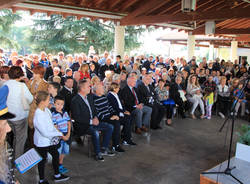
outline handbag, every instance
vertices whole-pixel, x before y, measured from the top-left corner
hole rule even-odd
[[[30,105],[26,98],[25,99],[24,92],[24,88],[23,90],[24,86],[22,85],[25,85],[21,83],[21,100],[24,111],[29,111],[30,107]]]

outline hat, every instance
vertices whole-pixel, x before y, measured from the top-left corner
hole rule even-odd
[[[8,86],[5,85],[1,87],[0,90],[0,120],[11,119],[15,117],[15,115],[9,112],[8,113],[8,108],[6,104],[7,98],[9,91]]]

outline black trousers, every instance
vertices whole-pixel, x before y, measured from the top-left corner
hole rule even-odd
[[[218,96],[217,102],[218,104],[218,112],[222,112],[226,117],[228,113],[228,112],[230,109],[230,98],[228,97],[223,97],[219,95]]]
[[[104,119],[103,121],[113,125],[114,129],[113,128],[112,138],[112,142],[113,146],[118,146],[120,143],[121,134],[120,129],[120,125],[123,125],[122,135],[122,139],[124,139],[126,141],[130,141],[131,139],[131,125],[132,121],[131,120],[131,116],[125,115],[125,116],[119,119],[120,120],[116,120]]]
[[[185,111],[187,111],[190,107],[190,105],[188,101],[183,102],[183,100],[181,99],[176,98],[178,99],[174,99],[175,103],[179,106],[178,107],[177,109],[179,113],[183,118]]]
[[[40,180],[46,179],[44,177],[44,176],[46,160],[47,160],[47,153],[50,153],[52,157],[52,163],[55,175],[59,174],[59,158],[58,147],[53,145],[54,146],[42,147],[35,147],[36,150],[40,155],[42,158],[42,162],[41,160],[38,164],[38,168],[39,176]]]
[[[161,121],[164,116],[165,112],[165,110],[164,106],[161,105],[157,103],[155,103],[154,105],[153,103],[151,118],[151,128],[157,128],[159,125]]]
[[[129,115],[124,115],[124,117],[120,117],[120,124],[123,125],[123,130],[122,128],[121,136],[122,140],[126,141],[127,142],[131,141],[132,124],[132,117]]]

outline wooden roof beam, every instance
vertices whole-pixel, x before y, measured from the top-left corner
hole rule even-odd
[[[121,19],[121,25],[139,25],[148,24],[161,23],[182,22],[187,22],[203,20],[203,21],[214,20],[223,20],[235,18],[250,18],[250,8],[246,8],[242,9],[234,8],[236,9],[229,9],[221,11],[215,11],[199,12],[199,11],[188,13],[179,13],[175,15],[167,14],[169,15],[164,15],[144,16],[134,17],[128,16],[124,18]]]
[[[250,34],[245,34],[247,35],[240,35],[235,38],[238,42],[239,41],[250,42]]]
[[[8,8],[17,3],[23,2],[25,0],[0,0],[0,9]]]
[[[215,29],[215,34],[250,34],[250,28],[246,28],[248,29]],[[195,35],[204,35],[205,33],[205,27],[201,27],[201,28],[196,29],[192,31],[192,34]]]

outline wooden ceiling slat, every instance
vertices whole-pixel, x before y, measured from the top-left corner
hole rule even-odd
[[[220,0],[219,0],[216,2],[212,1],[210,5],[210,2],[209,5],[208,5],[203,8],[198,9],[200,10],[197,9],[197,11],[203,11],[204,12],[210,10],[215,7],[216,7],[221,4],[224,4],[224,1]]]
[[[231,9],[238,7],[247,3],[243,1],[239,3],[238,3],[231,7]]]
[[[122,5],[121,6],[121,12],[126,11],[128,7],[132,6],[132,5],[138,1],[139,0],[126,0],[128,1],[123,1]]]
[[[248,20],[244,19],[239,19],[241,20],[237,20],[228,25],[224,26],[227,28],[243,28],[245,27],[243,26],[248,24]]]
[[[204,6],[207,5],[207,4],[212,2],[214,0],[201,0],[197,2],[197,4],[196,8],[199,9]]]
[[[108,6],[107,7],[111,10],[115,8],[120,2],[121,4],[121,0],[108,0],[107,3]]]
[[[151,9],[146,13],[149,14],[155,10],[156,10],[161,7],[165,5],[167,3],[171,1],[172,0],[163,0],[162,2],[153,7],[151,7]]]
[[[224,20],[216,24],[216,28],[218,26],[219,27],[224,25],[232,21],[232,19],[226,19],[228,20]]]
[[[169,4],[168,2],[168,6],[170,6],[163,11],[158,13],[161,15],[168,13],[172,8],[176,8],[175,7],[180,5],[181,3],[181,1],[177,0],[172,0]]]
[[[138,16],[139,15],[149,11],[151,8],[157,6],[160,2],[161,4],[162,0],[147,0],[149,1],[145,1],[147,2],[145,3],[138,8],[136,9],[127,16],[123,18],[125,20],[132,19]]]
[[[222,26],[218,27],[221,29],[226,28],[230,25],[235,24],[235,19],[231,19],[231,20]]]

